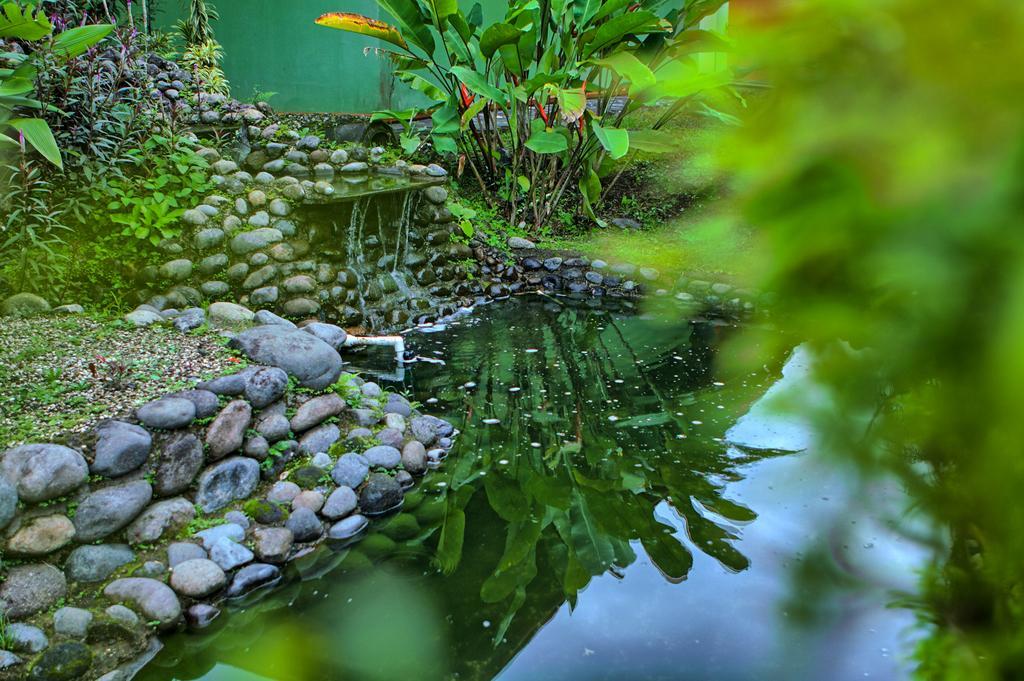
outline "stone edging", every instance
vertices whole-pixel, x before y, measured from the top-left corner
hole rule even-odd
[[[421,414],[405,398],[344,372],[338,350],[347,338],[342,328],[315,323],[300,328],[263,310],[258,316],[267,323],[238,333],[229,343],[255,363],[239,371],[154,400],[137,409],[133,421],[102,421],[85,437],[17,447],[0,454],[0,530],[4,529],[5,570],[0,592],[6,650],[0,650],[0,678],[126,680],[135,672],[130,662],[152,646],[156,635],[186,625],[201,629],[220,613],[215,604],[277,583],[282,564],[306,554],[317,542],[357,542],[371,517],[400,508],[406,488],[445,458],[456,433],[448,422]]]

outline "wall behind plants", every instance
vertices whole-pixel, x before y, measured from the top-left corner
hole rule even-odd
[[[400,109],[416,106],[423,99],[393,77],[390,62],[373,54],[363,55],[364,48],[382,46],[377,40],[315,26],[313,22],[319,15],[332,11],[355,12],[393,24],[393,19],[372,0],[303,0],[299,2],[284,2],[280,0],[212,0],[222,18],[214,24],[214,32],[225,51],[224,70],[231,83],[233,96],[242,100],[250,99],[256,87],[265,92],[277,92],[270,102],[276,110],[286,112],[341,112],[366,113],[385,108]],[[184,13],[180,3],[167,2],[156,23],[164,30],[169,30]],[[486,22],[500,20],[507,6],[506,0],[480,0]],[[705,27],[723,31],[728,10],[724,7]],[[478,0],[461,0],[460,4],[467,10]]]
[[[279,0],[213,0],[221,19],[214,23],[215,36],[225,49],[224,70],[231,84],[233,97],[243,100],[249,99],[257,86],[261,91],[278,93],[269,101],[276,110],[288,112],[350,112],[365,113],[384,108],[404,108],[416,105],[416,94],[393,78],[390,62],[373,54],[363,55],[364,48],[382,46],[379,41],[316,26],[313,22],[321,14],[332,11],[354,12],[389,22],[394,21],[372,0],[303,0],[299,2],[283,2]],[[177,2],[167,2],[157,22],[160,29],[169,30],[184,13]],[[481,0],[487,20],[498,20],[506,5],[505,0]]]

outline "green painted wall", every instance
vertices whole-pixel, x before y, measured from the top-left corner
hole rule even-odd
[[[365,113],[384,108],[403,109],[423,102],[422,97],[394,79],[390,62],[363,49],[379,46],[379,41],[314,25],[315,18],[329,11],[355,12],[390,22],[391,18],[372,0],[211,0],[221,15],[214,25],[215,34],[225,51],[224,70],[232,85],[232,94],[239,99],[249,99],[257,87],[262,91],[278,93],[269,101],[276,110],[288,112],[344,112]],[[187,5],[188,0],[166,0],[165,10],[157,20],[163,29],[171,28],[182,14],[181,5]],[[507,7],[507,0],[482,0],[485,22],[499,20]],[[728,10],[724,7],[718,14],[705,20],[706,28],[724,29]],[[468,9],[476,0],[461,0]]]

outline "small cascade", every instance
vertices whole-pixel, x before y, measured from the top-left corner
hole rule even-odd
[[[448,248],[444,242],[428,243],[427,234],[436,228],[416,211],[420,203],[418,192],[409,191],[364,196],[309,209],[308,219],[325,228],[312,230],[317,236],[311,247],[316,253],[336,259],[337,282],[322,313],[325,319],[378,332],[404,327],[420,319],[451,311],[439,309],[444,295],[433,289],[451,285],[445,281],[451,277],[440,250]]]

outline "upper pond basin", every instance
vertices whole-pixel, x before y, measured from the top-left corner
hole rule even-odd
[[[920,555],[890,529],[888,509],[900,509],[901,497],[893,486],[874,484],[867,499],[849,475],[819,462],[814,452],[789,455],[744,452],[725,443],[725,432],[778,377],[782,359],[752,374],[736,374],[723,359],[722,341],[736,330],[727,324],[655,316],[539,296],[526,296],[482,307],[434,332],[408,334],[408,347],[418,356],[445,362],[416,362],[397,373],[384,352],[357,357],[354,365],[381,382],[399,383],[430,412],[451,419],[461,431],[451,456],[408,494],[401,512],[375,521],[365,538],[349,547],[322,547],[290,565],[279,588],[229,605],[210,630],[175,635],[137,678],[226,680],[449,679],[475,680],[904,679],[911,614],[886,607]],[[830,580],[852,587],[837,593],[822,586]]]

